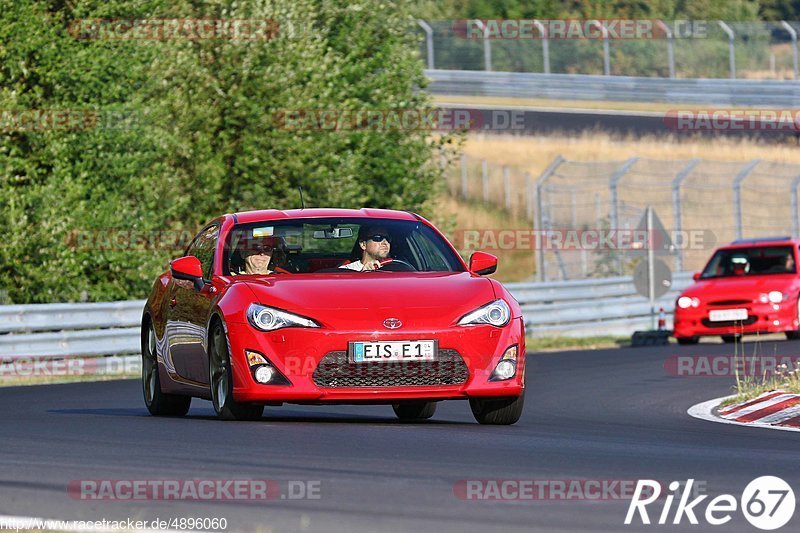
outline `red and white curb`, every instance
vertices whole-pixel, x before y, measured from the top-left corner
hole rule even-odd
[[[794,394],[781,391],[770,391],[763,394],[754,399],[739,403],[719,408],[720,403],[728,397],[718,398],[692,406],[687,412],[690,416],[700,419],[723,423],[788,431],[800,431],[800,394]]]

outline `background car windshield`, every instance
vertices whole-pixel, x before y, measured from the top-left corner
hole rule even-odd
[[[403,261],[421,272],[455,272],[464,270],[461,262],[448,243],[426,225],[420,222],[370,218],[320,218],[270,221],[235,226],[230,232],[225,244],[223,270],[227,275],[241,267],[243,250],[261,237],[270,237],[269,241],[276,245],[270,265],[271,269],[295,274],[312,273],[323,271],[331,272],[346,263],[361,260],[362,254],[358,241],[359,232],[363,229],[370,234],[377,233],[390,235],[390,258]],[[342,269],[342,273],[353,272]]]
[[[727,249],[717,251],[702,273],[701,278],[705,278],[795,273],[796,269],[792,246],[773,246],[771,247],[760,247]]]

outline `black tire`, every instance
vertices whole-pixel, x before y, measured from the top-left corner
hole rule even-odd
[[[227,339],[221,324],[217,322],[212,326],[209,338],[209,380],[212,403],[219,418],[226,420],[259,420],[263,414],[264,406],[259,404],[241,403],[234,400],[233,395],[233,379]]]
[[[469,402],[474,417],[480,424],[503,425],[508,425],[516,423],[519,419],[523,411],[524,401],[524,392],[520,396],[513,398],[496,399],[470,398]]]
[[[721,337],[724,343],[728,343],[728,344],[732,343],[741,342],[742,336],[740,335],[722,335]]]
[[[695,336],[691,336],[693,337],[676,337],[676,339],[679,345],[693,345],[698,343],[699,341],[699,337]]]
[[[168,394],[162,392],[160,382],[159,369],[157,359],[156,339],[152,324],[149,319],[145,319],[142,329],[142,382],[144,401],[149,412],[155,416],[184,416],[188,413],[191,402],[191,396]]]
[[[435,402],[430,402],[421,401],[417,402],[406,402],[393,404],[392,407],[396,415],[399,419],[404,421],[415,420],[428,419],[432,417],[436,411],[437,403]]]
[[[800,339],[800,329],[797,330],[784,332],[788,340],[793,340]],[[796,304],[797,314],[798,320],[800,320],[800,294],[798,297]]]

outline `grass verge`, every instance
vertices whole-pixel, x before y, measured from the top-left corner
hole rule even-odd
[[[553,337],[530,337],[526,339],[526,349],[530,352],[549,352],[567,350],[591,350],[613,348],[629,346],[631,341],[630,336],[603,336],[581,337],[567,337],[555,336]]]

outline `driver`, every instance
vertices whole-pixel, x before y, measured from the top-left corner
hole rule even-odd
[[[374,270],[378,269],[389,256],[391,243],[391,236],[387,230],[381,226],[362,226],[359,231],[357,243],[361,251],[361,259],[339,266],[342,268],[360,271]]]

